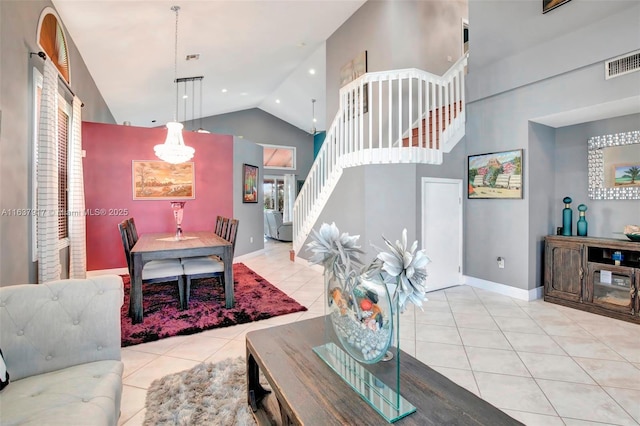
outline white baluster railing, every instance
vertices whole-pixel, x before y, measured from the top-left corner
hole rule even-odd
[[[417,69],[408,69],[368,73],[341,88],[339,109],[326,134],[325,140],[314,162],[294,205],[293,222],[293,249],[298,253],[319,216],[341,175],[344,168],[368,164],[403,163],[442,164],[444,152],[449,152],[463,136],[465,122],[464,71],[468,58],[463,55],[442,77]]]

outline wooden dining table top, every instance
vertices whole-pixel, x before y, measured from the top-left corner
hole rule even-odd
[[[183,250],[203,248],[217,246],[222,246],[231,245],[231,243],[216,234],[212,231],[192,231],[190,232],[184,232],[182,240],[175,240],[175,234],[170,232],[160,233],[146,233],[141,235],[131,251],[131,253]]]

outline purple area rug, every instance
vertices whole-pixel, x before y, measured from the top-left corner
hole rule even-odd
[[[185,310],[179,310],[179,296],[177,282],[143,285],[144,322],[133,325],[128,315],[130,288],[129,276],[123,276],[125,294],[121,314],[122,347],[153,341],[172,336],[193,334],[205,330],[235,325],[269,318],[281,315],[308,310],[243,264],[238,263],[233,265],[235,306],[230,309],[225,308],[224,288],[220,281],[215,278],[192,280],[189,307]]]

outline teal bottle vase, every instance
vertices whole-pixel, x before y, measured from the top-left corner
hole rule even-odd
[[[563,225],[562,236],[572,236],[572,209],[570,208],[570,204],[573,200],[569,197],[565,197],[562,202],[566,203],[562,213],[563,221]]]
[[[577,223],[577,235],[580,236],[587,236],[588,224],[586,220],[585,213],[587,210],[587,206],[581,203],[578,207],[579,215],[579,219]]]

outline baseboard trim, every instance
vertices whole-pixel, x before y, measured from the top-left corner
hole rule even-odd
[[[104,275],[109,275],[113,274],[118,275],[128,275],[129,273],[128,268],[115,268],[111,269],[95,270],[85,272],[87,277],[88,277]]]
[[[238,263],[264,254],[265,251],[264,248],[259,250],[252,252],[239,256],[234,256],[234,263]]]
[[[525,290],[494,282],[474,277],[465,276],[465,281],[467,285],[474,287],[479,288],[521,300],[530,301],[543,298],[543,285],[530,290]]]

